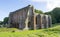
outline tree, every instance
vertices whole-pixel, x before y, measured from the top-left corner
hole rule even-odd
[[[55,23],[60,23],[60,8],[58,7],[54,8],[52,11],[44,13],[47,14],[48,14],[52,16],[52,22]]]
[[[60,23],[60,8],[56,7],[53,11],[55,17],[57,21],[57,23]]]
[[[0,25],[4,24],[3,23],[3,21],[0,21]]]
[[[40,10],[35,9],[35,12],[40,14],[44,13]]]
[[[4,24],[8,24],[9,17],[5,17],[3,22]]]

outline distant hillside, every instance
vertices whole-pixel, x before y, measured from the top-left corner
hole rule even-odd
[[[52,11],[44,13],[47,14],[48,14],[52,16],[52,20],[53,24],[56,23],[60,23],[60,8],[58,7],[54,8]]]

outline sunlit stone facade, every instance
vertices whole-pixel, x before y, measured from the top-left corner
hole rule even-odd
[[[24,30],[25,29],[29,30],[27,29],[32,29],[36,30],[37,29],[48,28],[52,26],[52,22],[51,17],[50,15],[41,14],[35,13],[34,8],[33,6],[29,5],[21,9],[19,9],[13,12],[10,12],[9,17],[9,26],[8,27],[18,28]]]

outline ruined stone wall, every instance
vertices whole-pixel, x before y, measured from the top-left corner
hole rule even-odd
[[[13,27],[17,27],[20,28],[18,27],[20,23],[21,27],[25,26],[24,25],[25,20],[27,16],[28,8],[29,7],[25,7],[25,8],[20,9],[10,13],[9,17],[10,19],[10,24],[13,25]],[[13,24],[11,24],[11,23],[12,23]]]
[[[51,17],[50,15],[41,14],[35,13],[34,8],[33,6],[29,5],[28,6],[23,8],[10,13],[9,16],[9,27],[12,27],[22,29],[32,29],[36,30],[37,29],[48,28],[52,26],[52,22]]]
[[[50,15],[40,14],[36,14],[38,13],[34,14],[34,23],[35,29],[37,29],[48,28],[52,26],[52,22],[51,17]]]
[[[25,29],[34,29],[34,10],[33,6],[29,6],[29,7],[26,20],[25,23],[26,21],[26,25]]]
[[[10,27],[13,27],[23,29],[26,27],[26,20],[28,17],[28,20],[30,20],[30,24],[31,22],[30,27],[31,28],[33,27],[31,27],[33,23],[33,19],[32,21],[34,15],[33,12],[33,7],[30,7],[30,5],[28,6],[23,8],[10,13],[9,17],[9,21]]]

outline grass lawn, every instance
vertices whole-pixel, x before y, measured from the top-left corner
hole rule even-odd
[[[22,31],[15,28],[0,28],[0,37],[60,37],[60,25],[56,25],[58,26],[55,26],[51,28],[46,29],[34,30],[28,30]],[[11,32],[14,31],[16,32]]]

